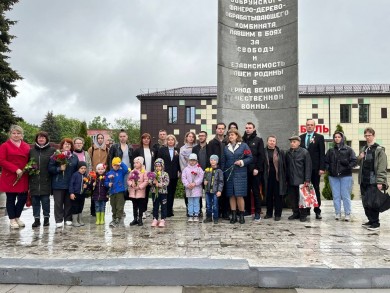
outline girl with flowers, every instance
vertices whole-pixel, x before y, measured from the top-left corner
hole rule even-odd
[[[229,198],[232,214],[230,222],[233,224],[237,222],[237,215],[236,211],[238,205],[239,215],[239,220],[240,224],[245,223],[244,216],[245,205],[244,198],[247,194],[247,167],[252,161],[252,155],[249,146],[243,142],[240,133],[235,129],[230,129],[228,133],[229,144],[224,147],[224,155],[222,158],[221,166],[223,171],[224,171],[226,195]]]
[[[188,222],[199,222],[199,217],[198,219],[200,209],[199,198],[202,197],[202,188],[203,178],[204,172],[198,163],[197,158],[197,154],[191,153],[188,158],[188,165],[184,169],[182,173],[182,182],[185,188],[186,196],[188,199]]]
[[[105,225],[105,213],[106,203],[108,200],[108,189],[105,185],[105,178],[106,180],[105,174],[106,166],[100,162],[96,167],[96,171],[97,173],[94,179],[92,179],[92,198],[95,205],[96,217],[96,225]]]
[[[130,172],[127,183],[128,183],[129,196],[133,203],[133,214],[134,218],[130,225],[131,226],[137,225],[142,226],[143,225],[142,216],[145,209],[145,191],[148,184],[148,179],[147,174],[143,165],[144,161],[144,157],[139,156],[134,159],[134,169]]]
[[[9,133],[9,139],[0,146],[0,167],[3,169],[0,177],[0,190],[6,193],[6,207],[8,216],[10,220],[10,227],[16,229],[20,227],[24,227],[25,225],[20,219],[20,217],[27,199],[28,183],[28,174],[22,171],[28,162],[29,158],[29,152],[30,148],[28,144],[23,141],[23,129],[17,125],[11,125]],[[17,180],[19,181],[15,184],[14,184]]]
[[[157,159],[154,164],[155,172],[148,172],[149,183],[152,187],[153,211],[153,220],[151,226],[154,227],[158,226],[159,227],[165,227],[165,222],[167,215],[167,198],[168,190],[167,188],[169,184],[169,177],[168,173],[164,171],[164,160],[160,159]],[[159,208],[161,205],[161,221],[158,221]]]
[[[69,194],[69,186],[72,175],[78,170],[78,160],[77,156],[73,154],[73,141],[69,138],[64,138],[60,143],[60,148],[51,157],[49,163],[49,172],[52,176],[52,184],[54,203],[54,214],[57,228],[63,227],[63,221],[68,226],[72,225],[72,216],[71,209],[72,205]]]

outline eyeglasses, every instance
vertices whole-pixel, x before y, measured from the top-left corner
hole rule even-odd
[[[371,134],[368,134],[364,135],[364,137],[370,137],[374,135]]]

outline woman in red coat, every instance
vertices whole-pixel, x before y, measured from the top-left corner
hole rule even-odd
[[[0,191],[6,192],[6,207],[10,222],[11,228],[15,228],[24,227],[25,225],[20,219],[20,217],[27,199],[28,185],[28,174],[23,172],[24,167],[27,165],[29,157],[30,146],[22,140],[23,138],[23,129],[17,125],[11,125],[9,134],[10,138],[0,146],[0,167],[3,169],[0,177]],[[19,181],[16,180],[20,177]]]

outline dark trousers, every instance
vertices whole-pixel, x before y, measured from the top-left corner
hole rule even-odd
[[[171,179],[169,180],[169,184],[167,187],[167,217],[171,217],[173,214],[173,210],[174,198],[176,190],[178,180],[177,178],[175,179]]]
[[[316,193],[316,197],[318,202],[318,207],[314,207],[314,212],[317,213],[321,213],[321,208],[320,210],[321,202],[320,185],[320,180],[321,176],[319,174],[319,170],[312,170],[311,178],[311,182],[314,188]]]
[[[40,218],[40,214],[41,206],[42,204],[43,216],[46,217],[50,217],[50,195],[33,195],[35,196],[31,196],[32,202],[33,214],[34,218],[38,219]]]
[[[261,176],[259,172],[255,177],[252,172],[248,172],[247,181],[247,187],[248,193],[246,197],[244,197],[245,205],[245,211],[249,214],[251,214],[252,207],[252,203],[251,199],[253,195],[254,198],[255,210],[256,215],[261,213],[261,205],[260,192]]]
[[[266,198],[267,210],[266,214],[270,217],[272,217],[273,213],[273,209],[275,208],[275,217],[281,217],[283,205],[283,195],[279,195],[279,183],[276,179],[276,174],[277,173],[273,172],[269,174],[267,183]]]
[[[13,193],[7,192],[6,195],[6,209],[10,220],[17,218],[20,218],[22,212],[26,202],[27,198],[27,192],[21,193]]]
[[[230,204],[229,199],[226,195],[226,192],[224,188],[221,195],[218,199],[219,213],[219,217],[221,218],[225,218],[229,217],[230,209]]]
[[[133,213],[134,219],[141,219],[142,221],[142,217],[145,210],[146,199],[144,198],[132,198],[133,208]]]
[[[290,202],[292,207],[292,211],[294,216],[302,218],[306,218],[307,214],[307,210],[304,208],[299,208],[299,186],[293,186],[289,185],[288,187],[288,191]]]
[[[93,200],[93,196],[91,196],[91,201],[90,212],[91,216],[96,216],[96,210],[95,201]]]
[[[72,215],[76,214],[80,214],[82,213],[85,201],[85,195],[77,194],[75,194],[75,199],[73,200],[71,200],[72,207],[71,212],[72,210]]]
[[[145,208],[144,212],[147,211],[149,199],[149,195],[151,187],[152,186],[148,185],[145,190],[145,201],[144,208]]]
[[[68,190],[60,189],[56,189],[58,190],[53,190],[54,206],[54,214],[56,223],[60,223],[65,220],[66,221],[71,221],[72,217],[72,215],[71,211],[72,205],[70,197]]]
[[[161,205],[161,219],[166,219],[167,215],[167,194],[161,194],[159,193],[156,198],[156,196],[154,192],[152,195],[153,205],[153,218],[158,220],[159,218],[159,208]]]
[[[363,205],[366,217],[367,217],[371,225],[380,225],[379,220],[379,211],[367,207]],[[366,184],[363,183],[361,184],[360,185],[361,194],[362,200],[365,195],[365,193],[370,184]],[[374,184],[375,186],[377,185],[375,184]],[[364,201],[363,202],[364,204]]]

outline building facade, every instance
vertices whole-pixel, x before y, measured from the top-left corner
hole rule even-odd
[[[297,133],[305,132],[305,123],[307,119],[315,119],[317,126],[317,131],[325,136],[328,148],[337,124],[341,124],[345,133],[349,145],[358,153],[360,147],[365,143],[363,131],[368,125],[376,130],[376,141],[390,151],[390,130],[388,116],[388,110],[390,106],[390,84],[355,84],[353,85],[299,85],[299,122]],[[148,93],[143,93],[137,96],[141,105],[141,133],[149,132],[156,142],[159,129],[165,129],[169,133],[173,133],[178,138],[179,146],[183,144],[184,135],[188,131],[193,131],[197,133],[202,130],[207,131],[210,140],[214,135],[216,123],[217,105],[217,86],[209,87],[186,87]],[[227,124],[235,120],[233,116],[230,121],[221,121]],[[242,133],[245,125],[239,125],[239,129]]]

